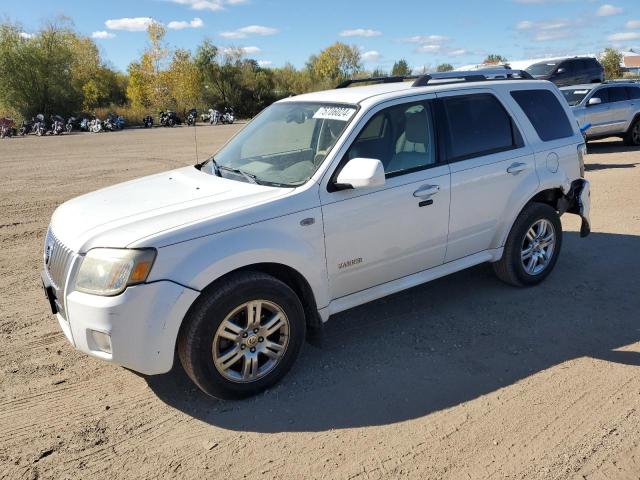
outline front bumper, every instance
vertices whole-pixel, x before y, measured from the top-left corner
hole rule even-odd
[[[76,349],[93,356],[147,375],[166,373],[172,368],[176,341],[181,323],[188,309],[200,293],[169,281],[159,281],[154,283],[129,286],[121,295],[110,297],[97,296],[75,291],[67,295],[65,316],[58,312],[57,317],[64,334]],[[101,345],[105,343],[97,340],[106,338],[104,334],[109,338],[110,348],[106,349]],[[47,289],[46,275],[42,275]]]

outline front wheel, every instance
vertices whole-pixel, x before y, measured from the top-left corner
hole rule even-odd
[[[517,218],[506,241],[502,258],[493,264],[494,271],[500,280],[515,286],[532,286],[541,282],[550,274],[554,267],[561,249],[562,239],[562,227],[559,216],[555,209],[548,205],[539,203],[530,203],[523,210]]]
[[[230,276],[223,284],[204,292],[187,314],[178,341],[178,355],[187,374],[200,389],[211,396],[224,399],[238,399],[257,394],[282,379],[292,366],[298,355],[305,337],[305,318],[303,308],[297,295],[285,284],[272,276],[257,272],[241,272]]]

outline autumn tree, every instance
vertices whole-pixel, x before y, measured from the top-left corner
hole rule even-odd
[[[319,55],[310,57],[308,64],[314,76],[319,79],[330,82],[334,84],[354,76],[362,69],[360,52],[356,46],[351,46],[337,41],[336,43],[321,51]]]
[[[508,62],[507,58],[501,55],[497,54],[490,54],[484,59],[483,64],[491,65],[496,64],[503,64]]]
[[[605,79],[609,80],[613,79],[620,78],[623,74],[621,65],[623,60],[623,55],[615,49],[611,48],[606,48],[600,56],[600,62],[604,68],[605,72]]]

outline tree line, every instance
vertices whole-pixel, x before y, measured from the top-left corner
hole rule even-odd
[[[221,48],[206,38],[194,51],[171,48],[165,41],[166,28],[160,23],[152,23],[147,30],[147,44],[140,57],[129,65],[126,73],[115,70],[102,56],[98,47],[92,39],[78,33],[68,18],[58,18],[45,24],[34,35],[25,35],[19,23],[0,22],[0,116],[9,115],[19,118],[29,118],[39,113],[67,115],[85,114],[102,116],[109,110],[124,114],[130,122],[137,122],[145,115],[171,109],[181,114],[194,107],[201,111],[211,108],[233,107],[239,117],[251,117],[278,99],[311,91],[332,88],[347,78],[371,76],[406,76],[413,72],[405,59],[396,60],[390,72],[381,70],[365,71],[359,49],[355,46],[338,42],[309,57],[304,67],[299,69],[290,64],[277,68],[265,68],[257,61],[248,57],[241,48]],[[485,58],[485,63],[505,63],[506,58],[492,53]],[[444,63],[434,69],[438,71],[454,70],[452,64]]]

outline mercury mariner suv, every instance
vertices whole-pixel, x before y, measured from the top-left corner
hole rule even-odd
[[[589,234],[589,182],[583,178],[584,140],[566,102],[555,85],[516,71],[501,72],[499,80],[489,72],[448,72],[411,78],[370,79],[367,86],[351,80],[334,90],[306,94],[281,100],[263,111],[218,152],[203,163],[123,183],[70,200],[55,210],[45,241],[43,281],[48,300],[66,337],[79,351],[148,375],[167,373],[178,357],[189,377],[206,393],[221,398],[247,397],[276,383],[291,368],[306,337],[317,335],[330,315],[484,262],[491,262],[499,279],[520,287],[536,285],[550,275],[560,254],[563,234],[559,216],[566,212],[582,216],[581,235]]]

